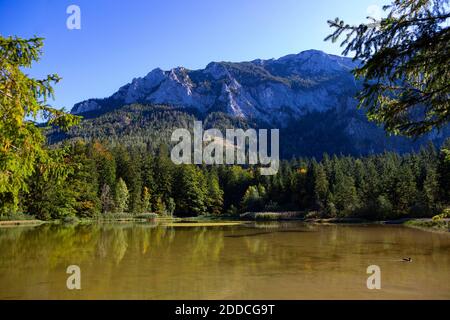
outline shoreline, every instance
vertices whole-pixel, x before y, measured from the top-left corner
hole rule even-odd
[[[344,217],[346,218],[306,218],[303,212],[294,211],[290,212],[248,212],[240,215],[241,219],[252,221],[301,221],[306,223],[327,224],[368,224],[391,225],[400,225],[425,231],[433,232],[446,233],[450,234],[450,219],[446,218],[437,220],[433,220],[432,218],[404,218],[388,220],[371,220],[360,218]]]
[[[425,231],[441,233],[450,234],[450,219],[447,218],[445,219],[434,221],[431,219],[418,218],[420,219],[412,219],[405,222],[401,225],[408,227]]]
[[[4,220],[0,221],[0,227],[2,226],[6,227],[23,226],[34,226],[43,224],[48,222],[41,220],[33,219],[31,220]]]
[[[126,218],[122,217],[101,219],[95,218],[86,218],[75,220],[72,222],[65,222],[60,220],[46,221],[36,219],[24,220],[4,220],[0,221],[0,227],[12,227],[35,226],[50,223],[63,224],[100,222],[104,223],[125,222],[134,222],[163,221],[172,220],[170,225],[182,222],[188,222],[193,225],[197,222],[204,222],[213,220],[218,222],[225,220],[229,222],[234,220],[245,221],[265,222],[288,221],[296,221],[314,224],[347,224],[358,225],[367,224],[390,225],[398,225],[430,232],[446,233],[450,235],[450,219],[448,218],[438,220],[434,220],[430,218],[406,218],[390,220],[370,220],[359,218],[306,218],[298,212],[254,212],[250,213],[245,213],[238,216],[208,216],[186,217],[152,217],[154,218],[132,217]]]

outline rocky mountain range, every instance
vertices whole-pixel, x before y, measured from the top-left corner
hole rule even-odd
[[[335,153],[369,154],[391,150],[406,152],[417,148],[429,139],[439,145],[445,138],[450,136],[450,130],[446,128],[440,132],[435,132],[416,141],[399,137],[388,137],[383,129],[367,121],[363,110],[357,110],[355,97],[360,85],[351,72],[359,63],[349,58],[331,55],[315,50],[309,50],[275,59],[263,60],[259,59],[248,62],[211,62],[204,69],[192,70],[180,67],[166,71],[156,68],[143,77],[134,79],[108,98],[98,99],[91,99],[75,104],[71,112],[91,118],[120,109],[127,105],[135,104],[146,105],[163,105],[187,112],[194,112],[200,119],[212,114],[222,113],[229,117],[242,119],[263,127],[282,128],[281,137],[289,138],[290,148],[295,150],[288,155],[317,155],[324,152]]]
[[[320,51],[310,50],[298,54],[285,56],[279,59],[259,60],[238,63],[222,62],[211,62],[203,70],[190,70],[180,67],[165,72],[158,68],[148,73],[145,77],[133,79],[131,83],[126,84],[110,97],[106,99],[92,99],[76,104],[71,113],[79,114],[99,109],[135,103],[155,104],[194,108],[203,113],[221,111],[234,116],[264,120],[272,123],[283,122],[292,117],[299,117],[311,111],[325,111],[336,107],[351,108],[355,107],[355,101],[351,98],[358,86],[350,72],[357,64],[350,59],[326,54]]]

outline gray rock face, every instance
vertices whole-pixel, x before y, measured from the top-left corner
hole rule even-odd
[[[294,155],[319,157],[324,153],[361,155],[378,153],[388,150],[404,153],[416,150],[430,141],[439,147],[450,134],[450,125],[439,131],[434,131],[416,140],[399,137],[387,136],[382,127],[368,121],[364,111],[356,108],[357,102],[354,98],[360,85],[351,72],[359,64],[351,59],[327,54],[316,50],[310,50],[276,59],[235,63],[229,62],[211,62],[204,69],[190,70],[180,67],[167,71],[156,69],[141,78],[135,78],[111,96],[103,99],[90,99],[76,104],[71,111],[75,114],[85,114],[88,122],[92,118],[100,118],[99,125],[106,124],[108,128],[100,131],[109,132],[110,127],[108,121],[120,121],[120,127],[125,128],[134,124],[120,119],[112,120],[116,115],[112,114],[110,119],[102,118],[103,114],[118,108],[125,113],[141,112],[138,105],[135,109],[124,105],[141,104],[150,109],[156,105],[170,105],[189,112],[196,109],[195,117],[202,119],[218,117],[219,124],[223,116],[215,111],[225,112],[233,121],[237,117],[249,120],[244,122],[263,128],[279,128],[282,157],[288,158]],[[76,134],[85,136],[84,131]],[[145,128],[145,120],[141,125]]]
[[[142,78],[133,79],[131,83],[125,85],[109,98],[103,99],[91,99],[76,104],[71,112],[77,114],[111,108],[133,103],[162,104],[185,108],[193,108],[203,113],[222,111],[234,116],[256,119],[281,126],[289,119],[296,118],[313,111],[326,111],[337,107],[345,109],[354,108],[355,104],[353,97],[358,86],[350,72],[357,64],[348,58],[325,54],[320,51],[310,50],[276,59],[236,63],[226,62],[212,62],[201,70],[190,70],[180,67],[167,71],[155,69]]]

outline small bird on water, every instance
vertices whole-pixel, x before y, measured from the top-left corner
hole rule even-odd
[[[410,257],[406,257],[408,258],[403,258],[402,261],[405,262],[412,262],[412,258]]]

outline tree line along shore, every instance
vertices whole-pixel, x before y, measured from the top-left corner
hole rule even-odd
[[[109,145],[100,141],[87,142],[79,140],[65,143],[51,151],[64,150],[59,161],[66,167],[63,174],[58,166],[38,167],[26,181],[27,187],[19,196],[19,201],[16,206],[4,199],[0,207],[0,220],[16,220],[31,219],[46,220],[80,218],[148,218],[154,216],[190,216],[239,217],[246,212],[301,212],[301,218],[312,219],[338,219],[391,220],[409,218],[431,218],[435,221],[449,217],[450,193],[450,139],[438,150],[431,144],[414,153],[402,155],[390,152],[362,157],[324,155],[319,161],[313,158],[296,158],[281,161],[279,173],[270,177],[261,175],[257,166],[238,166],[174,165],[170,159],[167,147],[161,145],[155,155],[142,146]],[[266,219],[277,219],[277,217],[266,214]]]

